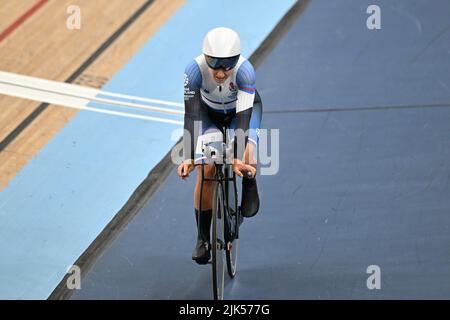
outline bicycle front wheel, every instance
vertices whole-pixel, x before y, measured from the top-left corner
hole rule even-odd
[[[225,246],[224,229],[224,195],[221,183],[217,183],[214,189],[213,197],[212,220],[213,224],[212,245],[212,265],[213,287],[214,300],[223,300],[224,282],[224,272],[225,268],[224,259]]]
[[[228,274],[232,278],[236,275],[237,267],[238,237],[240,218],[241,218],[237,201],[238,196],[237,191],[236,184],[236,180],[234,179],[226,182],[225,189],[227,204],[228,211],[226,212],[224,224],[225,222],[226,249],[226,259]]]

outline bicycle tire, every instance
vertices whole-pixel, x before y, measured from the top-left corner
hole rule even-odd
[[[225,274],[224,257],[225,242],[224,235],[224,197],[221,183],[216,183],[214,190],[213,197],[212,220],[213,225],[212,240],[212,266],[213,288],[213,295],[215,300],[223,300],[224,284],[224,272]]]
[[[226,190],[227,196],[226,198],[228,206],[227,205],[228,210],[227,215],[225,222],[225,231],[227,238],[231,240],[231,233],[235,233],[233,237],[232,241],[228,241],[226,248],[226,258],[228,275],[232,278],[234,278],[236,274],[237,270],[237,266],[238,246],[239,241],[238,236],[239,226],[235,224],[239,224],[239,209],[237,201],[238,197],[236,184],[236,180],[234,178],[233,180],[226,182]]]

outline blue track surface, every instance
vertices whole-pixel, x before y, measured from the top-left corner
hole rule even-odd
[[[61,280],[68,269],[92,242],[125,203],[136,188],[174,144],[172,133],[177,127],[173,125],[114,117],[82,111],[31,161],[0,194],[0,299],[46,299]],[[219,18],[206,9],[213,5],[209,0],[187,2],[106,86],[104,90],[173,101],[181,102],[183,71],[187,63],[198,54],[203,35],[210,29],[219,25],[225,25],[239,30],[245,46],[243,53],[248,56],[256,49],[295,1],[265,1],[263,7],[256,1],[238,2],[239,10],[230,10],[230,1],[214,1],[214,12],[223,12]]]
[[[229,299],[296,299],[355,298],[362,299],[397,298],[448,298],[450,294],[450,232],[450,120],[450,37],[448,15],[450,5],[449,1],[377,1],[382,10],[382,30],[370,31],[366,28],[366,9],[370,1],[336,1],[314,0],[257,71],[257,85],[264,103],[263,127],[280,129],[280,170],[277,175],[259,177],[262,205],[259,215],[245,222],[242,229],[237,277],[226,285],[225,296]],[[196,233],[192,207],[192,192],[194,181],[180,182],[174,171],[150,201],[98,261],[73,297],[77,299],[111,298],[164,299],[211,299],[211,266],[199,267],[190,260]],[[378,265],[381,269],[381,290],[367,290],[368,265]],[[304,112],[321,108],[335,111]]]

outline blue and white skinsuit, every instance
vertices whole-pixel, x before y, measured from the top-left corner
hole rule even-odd
[[[255,70],[249,61],[241,56],[231,75],[222,84],[218,84],[214,79],[203,54],[189,63],[185,70],[184,87],[185,114],[184,121],[184,159],[193,159],[197,164],[205,158],[202,151],[203,144],[213,137],[222,136],[222,126],[227,123],[230,141],[234,141],[236,129],[241,129],[246,133],[244,142],[238,140],[237,144],[250,142],[256,146],[258,142],[258,132],[260,127],[262,115],[262,103],[255,86]],[[238,152],[236,157],[242,161],[243,155]],[[236,139],[241,138],[237,134]],[[236,150],[243,150],[242,147]]]

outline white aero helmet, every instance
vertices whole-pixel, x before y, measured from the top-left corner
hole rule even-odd
[[[203,42],[203,53],[205,56],[208,66],[213,69],[217,69],[221,68],[228,70],[234,68],[238,61],[241,53],[241,45],[239,35],[232,29],[224,27],[220,27],[211,30],[206,35]]]

